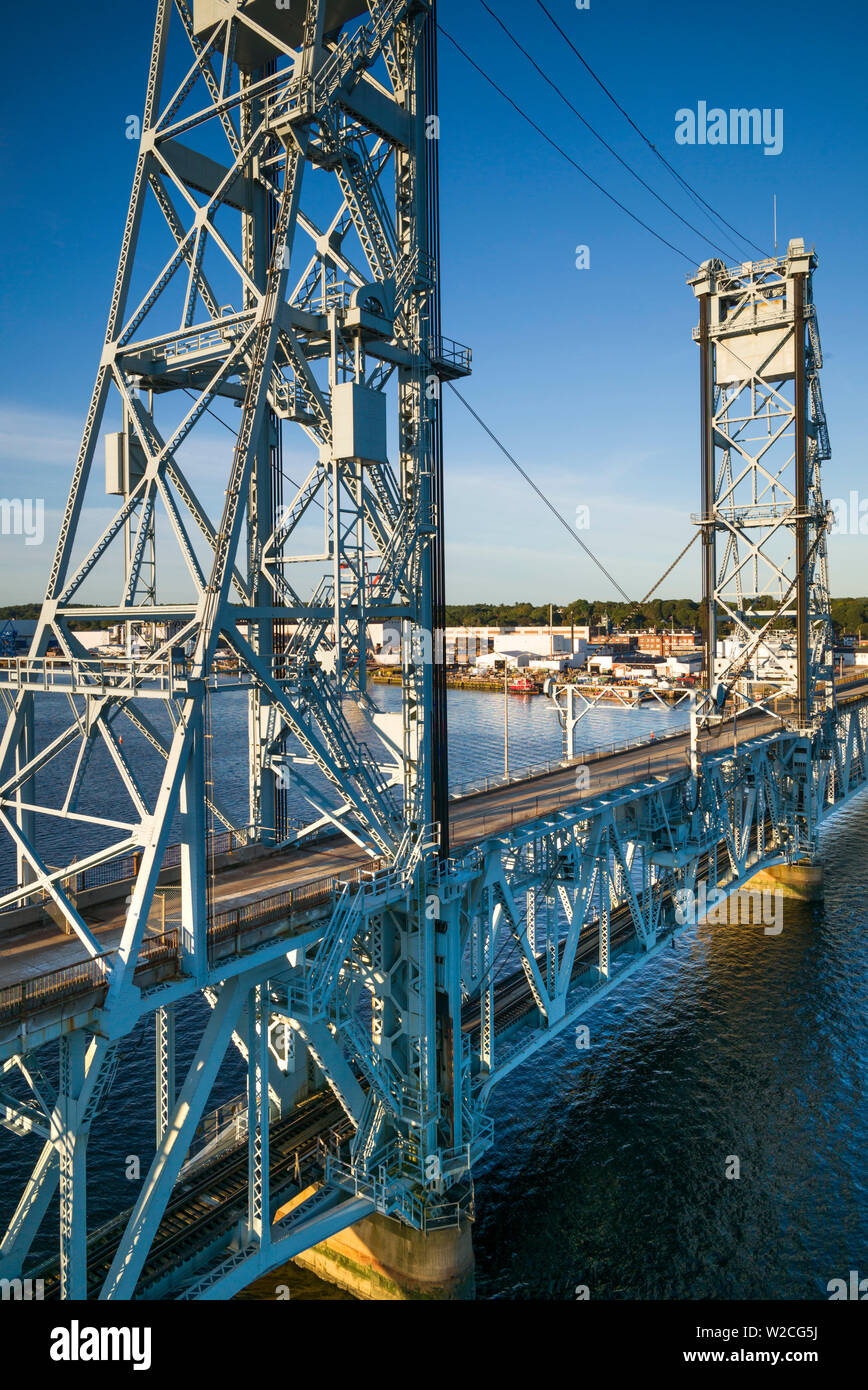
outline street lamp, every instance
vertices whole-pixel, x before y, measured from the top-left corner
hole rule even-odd
[[[504,665],[504,776],[508,781],[509,775],[508,729],[508,674],[506,662]]]

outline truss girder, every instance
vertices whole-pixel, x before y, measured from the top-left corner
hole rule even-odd
[[[253,998],[257,1045],[246,1052],[255,1097],[263,1096],[263,1037],[269,1021],[285,1019],[314,1060],[357,1132],[350,1164],[328,1162],[329,1179],[338,1193],[368,1198],[370,1208],[422,1226],[438,1209],[438,1191],[399,1137],[406,1120],[433,1128],[432,1154],[456,1180],[492,1140],[484,1108],[493,1086],[653,958],[679,927],[678,894],[703,882],[734,892],[762,867],[802,857],[822,817],[865,786],[868,701],[854,698],[828,716],[810,740],[783,730],[706,757],[698,784],[688,768],[589,798],[485,841],[461,858],[437,863],[430,836],[404,842],[391,867],[372,872],[355,892],[347,888],[293,966],[274,949],[259,965],[253,953],[222,987],[216,975],[208,986],[213,1012],[198,1055],[176,1095],[163,1075],[161,1147],[123,1239],[103,1296],[131,1296],[224,1051],[237,1033],[239,1012]],[[419,917],[410,909],[422,869],[421,891],[432,906],[432,950],[442,969],[452,953],[464,1008],[478,1011],[458,1051],[461,1140],[457,1150],[447,1147],[446,1094],[432,1106],[417,968],[397,940],[418,931]],[[60,1164],[55,1152],[63,1125],[57,1121],[0,1249],[3,1270],[19,1270],[57,1181],[66,1187],[68,1288],[83,1218],[72,1197],[77,1149],[72,1135]],[[8,1129],[39,1133],[59,1105],[35,1058],[22,1054],[16,1058],[32,1099],[3,1095]],[[250,1141],[252,1219],[243,1268],[258,1267],[277,1235],[263,1228],[265,1148],[260,1137]],[[72,1093],[91,1076],[83,1112],[89,1122],[110,1081],[112,1041],[97,1038],[106,1066],[101,1086],[89,1067],[60,1081]],[[157,989],[153,1001],[140,1000],[134,1016],[171,1005],[203,984],[190,979],[179,994]],[[205,1277],[185,1271],[187,1296],[206,1297],[221,1261]],[[525,981],[520,1006],[511,1004],[519,975]]]

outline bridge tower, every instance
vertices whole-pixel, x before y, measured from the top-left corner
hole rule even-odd
[[[63,1039],[56,1121],[2,1247],[3,1268],[18,1268],[58,1181],[62,1293],[85,1292],[85,1159],[88,1124],[106,1091],[115,1046],[150,1009],[133,978],[146,953],[176,952],[180,978],[204,991],[213,1011],[200,1045],[200,1072],[179,1088],[184,1123],[170,1123],[176,1100],[170,1018],[179,987],[167,985],[158,1013],[158,1155],[102,1292],[129,1296],[227,1042],[235,1036],[250,1067],[251,1239],[267,1240],[269,1074],[274,1027],[290,1026],[331,1083],[356,1128],[351,1160],[330,1175],[355,1191],[374,1158],[390,1152],[391,1213],[419,1226],[469,1156],[474,1133],[461,1031],[456,906],[449,907],[445,683],[441,655],[444,595],[441,382],[469,374],[470,351],[441,337],[438,266],[436,17],[427,0],[157,0],[141,138],[104,342],[37,629],[27,658],[11,671],[0,821],[15,850],[17,872],[0,905],[25,909],[45,900],[88,957],[104,990],[96,1039],[77,1031]],[[338,831],[381,872],[373,890],[339,897],[325,938],[218,965],[212,896],[216,858],[226,848],[249,854],[310,842],[322,831]],[[77,887],[125,860],[136,866],[117,948],[108,954],[78,905]],[[367,652],[391,641],[402,676],[400,711],[383,715],[367,693]],[[233,737],[249,783],[243,806],[220,779],[214,745]],[[170,844],[179,844],[178,918],[154,935]],[[116,656],[91,660],[74,629],[92,620],[115,625]],[[87,518],[108,494],[116,498],[110,523],[95,537]],[[225,701],[246,699],[246,736],[225,723]],[[53,703],[50,737],[33,730],[41,698]]]
[[[707,261],[689,281],[699,302],[700,322],[693,334],[700,347],[702,510],[697,520],[702,536],[703,596],[707,682],[714,704],[730,698],[730,709],[777,708],[792,728],[809,731],[833,704],[831,628],[825,538],[827,509],[822,493],[821,463],[829,458],[829,440],[820,387],[821,347],[811,284],[818,257],[799,240],[791,240],[785,255],[728,268],[719,260]]]

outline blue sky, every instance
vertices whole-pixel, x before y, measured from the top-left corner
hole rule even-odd
[[[698,499],[696,306],[685,278],[691,264],[651,238],[571,169],[443,40],[440,54],[443,331],[473,347],[475,373],[463,391],[567,518],[589,507],[588,541],[628,593],[644,593],[689,538]],[[749,17],[720,10],[714,20],[678,5],[596,0],[580,11],[571,0],[546,0],[560,24],[662,153],[738,229],[771,250],[773,194],[777,194],[779,244],[802,235],[821,257],[814,283],[826,360],[823,385],[834,453],[824,480],[830,498],[866,488],[862,416],[868,349],[861,321],[866,205],[865,15],[860,7],[833,0],[822,8],[774,0]],[[35,26],[32,10],[12,9],[6,17],[7,63],[0,130],[4,203],[0,234],[4,332],[0,338],[0,461],[3,497],[44,496],[47,537],[53,542],[95,369],[135,160],[135,146],[125,138],[125,119],[141,110],[154,5],[146,0],[121,7],[103,0],[81,7],[44,0]],[[447,583],[450,600],[535,601],[611,596],[611,588],[447,392]],[[715,250],[661,207],[600,147],[514,48],[477,0],[440,0],[440,22],[596,179],[697,263]],[[616,111],[531,0],[489,0],[581,112],[666,200],[715,240],[715,230]],[[698,104],[784,110],[782,154],[767,157],[758,146],[677,146],[675,112]],[[6,537],[1,604],[40,597],[51,549]],[[835,594],[867,593],[866,536],[835,536],[830,543],[831,579]],[[665,596],[698,594],[699,572],[694,550],[660,591]],[[576,270],[576,246],[590,247],[590,269]]]

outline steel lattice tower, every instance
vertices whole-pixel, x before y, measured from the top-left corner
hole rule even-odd
[[[338,921],[329,946],[351,952],[354,931],[364,932],[379,1071],[372,1074],[356,1153],[412,1130],[418,1156],[462,1144],[460,1038],[458,989],[435,984],[435,917],[426,907],[425,873],[448,848],[443,611],[441,382],[470,372],[470,352],[440,336],[435,21],[432,5],[416,0],[312,0],[289,7],[248,0],[159,0],[137,162],[104,343],[38,626],[27,661],[20,664],[3,741],[4,799],[0,820],[16,846],[19,881],[2,902],[24,904],[44,896],[108,978],[101,1037],[85,1049],[83,1034],[62,1045],[62,1093],[81,1116],[104,1093],[113,1043],[132,1025],[139,1003],[132,977],[146,937],[166,848],[174,834],[181,846],[180,963],[184,975],[207,984],[211,829],[228,831],[236,844],[280,848],[332,827],[403,876],[403,906],[371,920]],[[229,664],[248,701],[249,815],[239,823],[213,780],[213,709]],[[130,854],[138,866],[119,949],[109,961],[75,904],[75,877]],[[67,1295],[82,1287],[84,1127],[60,1162],[62,1277]],[[294,1019],[319,1061],[342,1009],[348,1032],[358,1005],[324,964],[296,997]],[[369,628],[387,622],[401,631],[401,716],[379,715],[365,689]],[[261,1116],[266,1041],[283,996],[260,980],[245,1003],[261,1176],[269,1122]],[[74,624],[96,618],[117,624],[127,655],[93,663],[73,633]],[[62,733],[35,752],[35,692],[47,690],[70,711]],[[171,1020],[159,1012],[160,1138],[169,1143]],[[107,491],[122,500],[96,541],[85,524],[88,508]],[[211,997],[215,1028],[238,1008],[231,981]],[[49,643],[59,644],[62,679],[47,681]],[[48,854],[45,828],[59,821],[70,834]],[[236,416],[222,451],[211,415]],[[287,789],[310,810],[289,820]],[[136,1277],[121,1260],[108,1285]],[[37,1190],[57,1158],[47,1148]],[[164,251],[155,277],[152,257],[161,235]],[[104,811],[122,795],[127,812]],[[289,478],[306,454],[301,482]],[[440,1104],[447,1072],[453,1089]]]
[[[694,335],[700,345],[702,472],[703,595],[707,676],[711,693],[733,694],[736,710],[769,703],[782,695],[794,697],[789,723],[807,730],[832,700],[831,631],[825,538],[828,511],[822,495],[820,464],[831,456],[819,380],[822,359],[811,283],[817,258],[795,239],[784,256],[727,269],[721,261],[708,261],[690,281],[700,304],[700,324]]]

